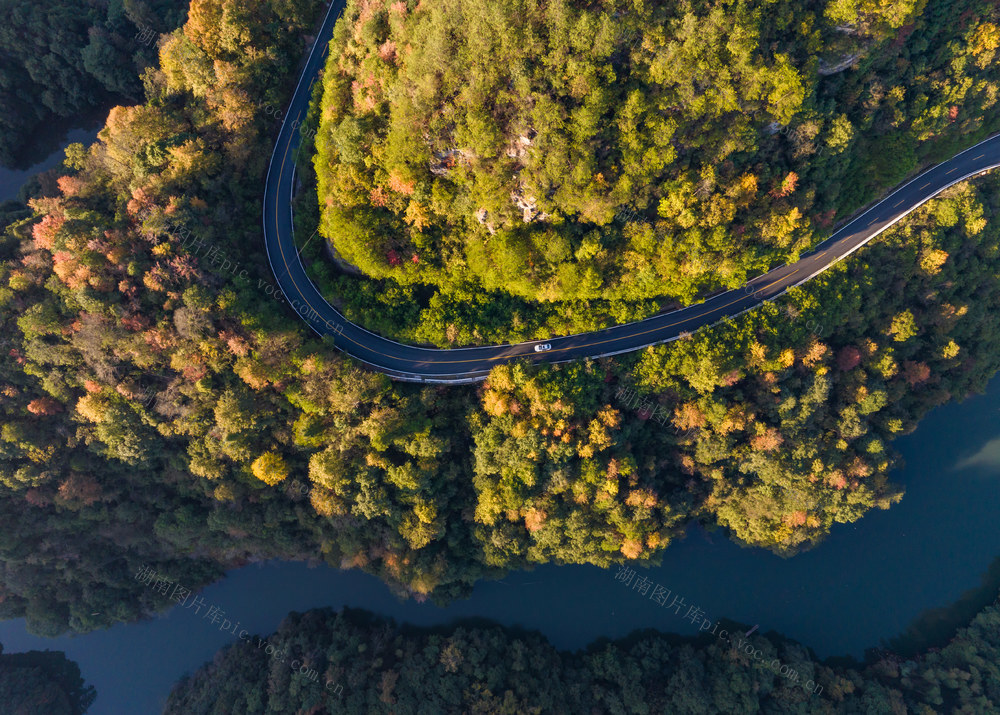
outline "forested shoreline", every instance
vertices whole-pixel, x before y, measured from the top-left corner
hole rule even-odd
[[[23,163],[39,129],[50,130],[53,120],[80,117],[122,98],[136,101],[143,97],[142,72],[157,61],[157,49],[155,43],[160,33],[171,31],[182,23],[186,3],[181,0],[101,0],[85,3],[60,1],[40,3],[27,0],[4,0],[0,5],[0,128],[0,165],[10,166]]]
[[[97,697],[93,686],[85,686],[78,664],[66,658],[64,653],[56,651],[32,651],[24,653],[5,653],[0,643],[0,702],[6,715],[84,715]]]
[[[999,366],[997,335],[1000,180],[991,176],[955,187],[863,250],[780,301],[671,344],[604,361],[557,366],[511,365],[497,368],[483,385],[446,389],[400,384],[362,368],[312,335],[274,295],[260,231],[261,182],[279,122],[259,108],[283,106],[322,4],[303,0],[193,0],[183,27],[158,39],[159,65],[144,73],[145,104],[114,108],[93,147],[72,145],[56,189],[35,195],[28,215],[13,215],[0,243],[0,323],[5,339],[0,394],[0,617],[25,617],[35,633],[85,632],[148,616],[171,605],[133,578],[142,564],[193,590],[250,561],[271,558],[311,560],[374,573],[400,595],[444,601],[465,595],[478,580],[540,563],[653,563],[692,520],[723,529],[738,542],[790,556],[821,541],[832,528],[899,501],[903,489],[889,482],[893,438],[912,429],[927,409],[982,389]],[[959,146],[981,127],[942,136]],[[888,32],[872,19],[873,39]],[[416,11],[412,1],[391,12]]]
[[[617,641],[601,640],[578,652],[558,651],[538,633],[474,623],[433,629],[404,626],[363,611],[322,609],[289,615],[261,649],[255,642],[239,643],[221,650],[214,659],[176,685],[164,711],[165,715],[193,715],[228,712],[449,713],[821,713],[996,712],[1000,707],[1000,609],[994,604],[985,608],[945,646],[908,659],[885,655],[866,664],[820,662],[807,647],[774,633],[745,635],[746,624],[722,623],[736,634],[723,639],[711,634],[685,638],[644,630]]]

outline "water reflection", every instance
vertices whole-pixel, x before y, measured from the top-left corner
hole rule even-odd
[[[1000,470],[1000,437],[989,441],[977,452],[969,457],[961,460],[955,465],[954,469],[959,470],[972,468],[976,468],[993,471]]]
[[[828,540],[813,550],[786,560],[758,549],[743,549],[716,532],[708,537],[698,528],[665,551],[662,566],[642,570],[640,575],[683,596],[687,607],[698,606],[712,622],[724,619],[779,632],[812,648],[818,656],[855,655],[881,642],[904,654],[944,640],[994,595],[1000,581],[1000,523],[996,518],[1000,479],[949,479],[957,465],[979,469],[999,467],[995,416],[1000,399],[1000,379],[994,379],[985,395],[939,408],[925,418],[918,430],[895,443],[907,462],[891,476],[907,488],[904,500],[887,511],[872,511],[856,523],[836,526]],[[542,632],[559,649],[577,649],[600,637],[618,638],[645,627],[683,634],[697,634],[698,627],[656,600],[616,578],[617,569],[549,565],[477,585],[471,598],[444,607],[396,600],[384,584],[362,573],[288,563],[266,563],[241,568],[199,594],[252,634],[272,633],[288,612],[324,606],[363,608],[419,626],[442,625],[459,619],[481,617]],[[0,623],[0,638],[8,652],[50,648],[66,651],[100,693],[90,714],[155,713],[174,681],[238,638],[190,609],[179,607],[160,618],[74,638],[36,639],[24,634],[23,620]]]
[[[81,143],[88,145],[95,141],[99,127],[69,129],[66,133],[54,135],[59,139],[55,146],[45,146],[48,155],[34,156],[35,164],[22,168],[13,169],[0,167],[0,203],[17,198],[20,189],[32,176],[60,165],[64,158],[64,148],[71,143]]]
[[[951,639],[958,628],[964,627],[985,607],[997,601],[997,595],[1000,590],[1000,556],[998,556],[983,577],[981,585],[966,592],[955,602],[945,607],[929,609],[923,613],[900,635],[884,642],[884,647],[901,656],[910,657],[923,652],[932,647],[940,647]]]

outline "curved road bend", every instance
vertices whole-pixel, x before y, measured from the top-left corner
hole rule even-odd
[[[300,140],[299,125],[306,115],[313,85],[323,64],[336,19],[343,10],[344,0],[334,0],[308,59],[283,122],[267,174],[264,200],[263,223],[268,257],[278,284],[292,308],[321,336],[333,336],[337,347],[356,359],[397,379],[420,382],[449,383],[473,382],[484,379],[493,366],[519,358],[556,362],[624,353],[665,342],[771,300],[829,268],[949,186],[1000,165],[1000,134],[984,141],[911,180],[846,225],[794,264],[779,267],[750,281],[746,286],[714,296],[703,303],[591,333],[551,338],[552,351],[537,354],[533,348],[539,341],[510,345],[452,349],[431,349],[399,344],[349,322],[327,302],[308,277],[293,242],[291,201],[294,187],[294,157]]]

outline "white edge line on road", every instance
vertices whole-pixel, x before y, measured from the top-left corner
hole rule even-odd
[[[792,288],[798,287],[843,260],[922,205],[957,183],[999,167],[1000,164],[993,164],[965,175],[933,192],[874,233],[845,254],[800,281],[772,296],[731,316],[726,316],[712,323],[699,326],[692,331],[681,331],[686,334],[730,320],[758,307],[764,302],[771,302],[782,296]],[[348,320],[322,297],[321,293],[312,281],[300,259],[298,263],[310,285],[328,309],[354,328],[387,342],[412,350],[437,353],[446,350],[453,355],[478,351],[516,347],[533,343],[538,340],[496,345],[449,349],[429,348],[405,344],[377,334]],[[374,364],[344,351],[352,358],[403,381],[439,384],[473,383],[485,380],[488,372],[475,375],[464,373],[462,377],[453,378],[447,375],[427,376],[395,370]],[[814,250],[819,249],[822,245],[835,242],[837,234],[862,219],[911,184],[939,168],[1000,135],[993,135],[958,153],[946,161],[931,167],[896,189],[816,246]],[[708,298],[702,302],[667,313],[660,313],[641,320],[588,332],[555,337],[551,340],[563,340],[588,334],[599,334],[626,325],[638,325],[705,304],[709,300],[732,292],[742,291],[754,281],[764,276],[770,275],[784,267],[783,265],[749,280],[745,285]],[[321,44],[320,39],[334,9],[343,0],[332,0],[305,64],[289,103],[290,108],[299,92],[309,66],[317,49]],[[598,359],[633,352],[679,339],[681,334],[665,339],[616,351],[581,358],[577,357],[550,362],[550,364],[558,364],[585,359]],[[274,159],[285,135],[290,113],[286,111],[266,173],[264,197],[268,196]],[[266,240],[267,232],[266,217],[267,205],[265,200],[262,215],[262,227],[265,238],[265,248],[273,275],[277,276],[270,251]],[[295,167],[294,162],[290,179],[289,215],[292,220],[292,232],[294,236],[294,223],[291,201],[294,194]],[[321,339],[327,335],[319,330],[309,321],[304,321]],[[291,306],[280,280],[276,278],[287,302]],[[294,137],[290,134],[286,143],[291,143]],[[292,132],[302,126],[300,122]],[[334,346],[343,350],[335,341]],[[299,297],[306,298],[300,292]]]

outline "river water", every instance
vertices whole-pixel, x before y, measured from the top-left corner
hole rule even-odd
[[[895,442],[905,461],[892,477],[907,488],[903,501],[886,512],[872,512],[856,524],[838,526],[824,545],[788,560],[732,544],[723,537],[692,527],[686,539],[666,549],[662,566],[639,572],[714,619],[728,618],[780,632],[809,646],[821,657],[847,655],[860,658],[866,648],[883,644],[905,632],[928,609],[947,607],[979,584],[994,558],[1000,555],[1000,525],[996,519],[1000,482],[1000,381],[997,377],[984,395],[937,409],[925,418],[916,432]],[[416,625],[437,625],[465,618],[485,618],[540,631],[559,648],[576,649],[601,636],[615,638],[641,628],[693,634],[697,627],[674,613],[616,580],[616,569],[547,566],[477,585],[471,597],[445,608],[396,600],[376,578],[360,573],[294,563],[273,562],[242,568],[201,593],[206,603],[225,611],[225,617],[260,635],[272,632],[288,612],[323,606],[357,606]],[[0,639],[7,653],[33,649],[60,649],[80,664],[84,677],[99,693],[90,715],[157,714],[172,684],[184,673],[195,669],[235,638],[188,609],[178,608],[159,618],[86,635],[46,639],[28,635],[21,620],[0,623]],[[97,129],[70,129],[53,153],[25,171],[0,169],[0,201],[15,197],[28,176],[58,165],[68,142],[92,142]],[[938,637],[952,626],[946,617],[917,623],[916,636]],[[994,598],[997,584],[991,583],[972,598],[974,608]]]
[[[57,148],[51,149],[49,154],[43,158],[38,158],[37,162],[27,168],[19,169],[11,169],[4,167],[0,167],[0,202],[16,198],[21,187],[31,176],[55,167],[62,163],[64,156],[64,150],[67,145],[78,142],[88,145],[95,141],[98,130],[104,126],[102,122],[86,128],[75,128],[64,131],[59,140]]]
[[[1000,380],[993,379],[986,394],[936,409],[922,421],[918,431],[895,442],[906,462],[892,477],[908,490],[902,502],[887,511],[873,511],[856,524],[839,526],[816,550],[788,559],[731,544],[719,533],[710,536],[696,528],[665,552],[663,565],[641,573],[704,611],[707,619],[727,618],[759,626],[761,633],[774,629],[809,646],[821,657],[848,655],[860,658],[865,650],[900,635],[926,610],[948,606],[977,585],[1000,550],[1000,524],[996,518],[1000,482]],[[413,624],[434,625],[476,616],[540,631],[560,648],[576,649],[601,636],[616,638],[643,627],[692,634],[694,625],[616,580],[616,569],[548,566],[511,574],[501,581],[479,583],[471,597],[445,608],[396,600],[376,578],[354,571],[276,562],[241,568],[202,592],[205,602],[225,611],[225,617],[260,635],[272,632],[287,613],[322,606],[363,608]],[[7,652],[46,648],[64,650],[99,693],[91,715],[158,713],[174,680],[210,659],[217,649],[236,640],[187,608],[177,608],[160,618],[82,636],[43,639],[26,634],[23,621],[0,622],[0,638]],[[996,596],[984,587],[978,607]]]

